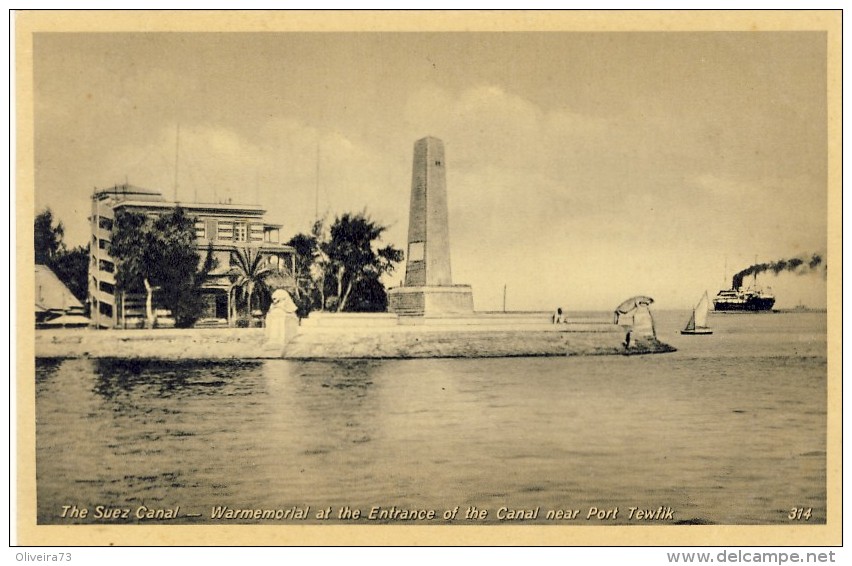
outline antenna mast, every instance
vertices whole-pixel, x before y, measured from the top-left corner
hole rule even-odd
[[[178,122],[176,132],[175,160],[175,167],[174,190],[174,201],[177,202],[178,194],[178,182],[179,160],[179,142],[180,126]]]
[[[315,221],[319,220],[318,219],[318,205],[319,197],[320,175],[320,148],[319,141],[317,141],[316,154],[316,170],[315,205]]]

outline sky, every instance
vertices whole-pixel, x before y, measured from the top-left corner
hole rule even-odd
[[[260,203],[267,211],[267,221],[283,224],[283,238],[308,230],[315,217],[363,211],[388,228],[382,240],[405,250],[414,141],[430,134],[445,141],[453,283],[472,285],[476,310],[501,310],[517,310],[609,310],[632,295],[651,295],[660,309],[683,309],[729,285],[732,274],[752,264],[827,252],[827,182],[826,36],[819,32],[639,32],[269,33],[37,33],[33,42],[35,211],[50,207],[64,225],[68,246],[86,243],[91,191],[127,181],[182,201]],[[761,275],[760,283],[774,288],[778,307],[826,306],[825,271],[804,274]],[[402,263],[388,281],[394,285],[405,276]]]

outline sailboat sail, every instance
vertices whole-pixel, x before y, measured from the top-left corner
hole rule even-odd
[[[693,310],[690,319],[686,326],[681,332],[681,334],[712,334],[712,330],[707,325],[707,321],[709,310],[709,298],[706,291]]]

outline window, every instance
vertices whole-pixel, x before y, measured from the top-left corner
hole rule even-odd
[[[115,294],[115,289],[114,285],[106,282],[101,281],[103,282],[100,282],[98,287],[100,291],[111,294]]]
[[[235,222],[233,235],[234,241],[243,242],[247,241],[248,234],[248,230],[246,222]]]
[[[113,312],[112,305],[107,303],[101,302],[98,309],[100,314],[108,317],[112,317]]]
[[[99,227],[104,230],[108,231],[112,229],[113,223],[111,219],[103,217],[99,217]]]
[[[105,260],[100,260],[99,265],[99,269],[108,273],[113,273],[115,267],[113,263]]]
[[[99,249],[105,250],[108,249],[110,242],[109,240],[101,239],[98,241],[98,245]]]
[[[203,220],[201,221],[195,221],[195,235],[197,239],[204,239],[207,237],[206,232],[206,224]]]
[[[219,221],[217,229],[217,240],[233,240],[233,222]]]

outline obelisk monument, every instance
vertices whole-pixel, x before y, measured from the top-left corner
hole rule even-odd
[[[446,177],[443,141],[433,137],[426,137],[417,141],[414,146],[405,282],[403,286],[389,290],[389,310],[397,314],[414,315],[439,315],[473,313],[472,288],[468,285],[453,285],[451,270]]]

